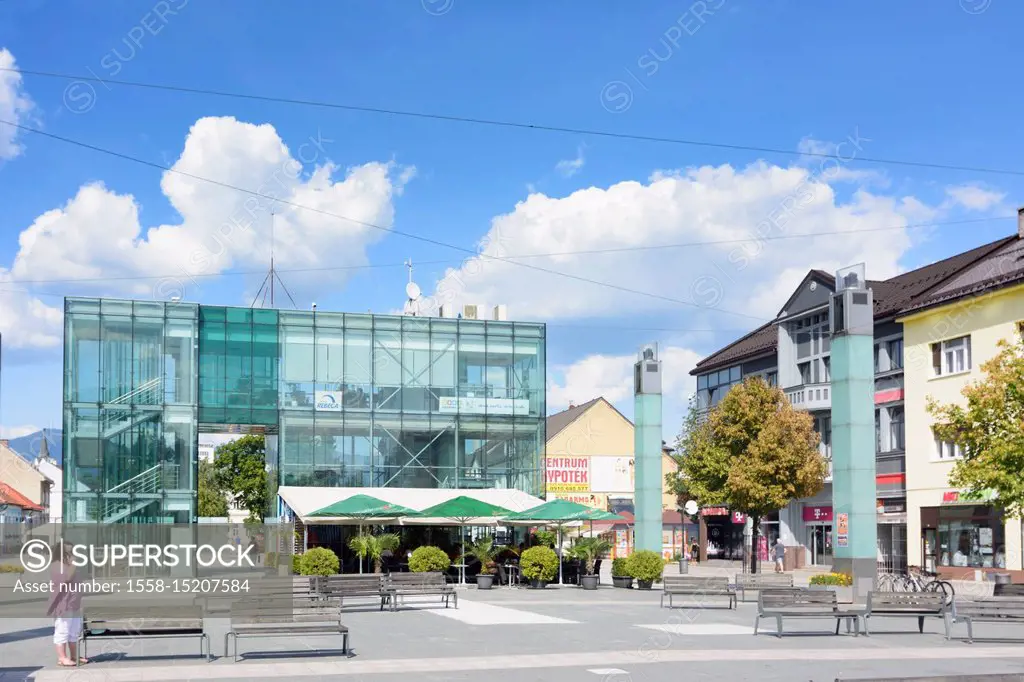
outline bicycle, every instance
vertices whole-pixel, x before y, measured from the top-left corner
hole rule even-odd
[[[938,579],[936,575],[923,572],[919,570],[910,572],[907,577],[911,590],[907,591],[930,592],[941,592],[944,596],[947,605],[951,604],[955,595],[955,590],[951,582]]]

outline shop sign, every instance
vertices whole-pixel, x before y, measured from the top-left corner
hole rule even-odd
[[[833,521],[833,510],[832,506],[804,506],[803,511],[803,522],[817,522],[821,523]]]
[[[706,507],[700,511],[705,517],[716,516],[728,516],[729,512],[728,508],[719,506],[720,507]]]
[[[546,457],[546,473],[547,491],[552,493],[569,492],[590,492],[590,459],[586,457]]]
[[[746,518],[744,514],[739,512],[734,512],[731,514],[732,518],[732,522],[735,524],[745,524]]]
[[[837,547],[849,547],[849,542],[848,536],[849,534],[849,530],[848,513],[840,513],[836,515],[837,527]]]
[[[993,501],[996,497],[996,492],[991,489],[982,491],[978,496],[969,496],[969,493],[958,491],[947,491],[943,493],[942,504],[957,504],[962,503],[966,504],[975,503],[987,503]]]
[[[335,391],[316,391],[314,407],[316,411],[338,412],[342,411],[341,392]]]
[[[551,499],[561,499],[593,508],[603,510],[607,509],[608,505],[608,499],[606,495],[602,494],[555,493],[548,496]]]
[[[477,414],[525,416],[529,414],[529,401],[525,399],[519,399],[445,396],[439,398],[438,412],[449,414]]]

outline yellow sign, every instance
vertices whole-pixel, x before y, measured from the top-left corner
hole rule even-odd
[[[608,497],[604,494],[582,493],[554,493],[548,497],[567,500],[579,504],[602,510],[607,510],[608,504]]]

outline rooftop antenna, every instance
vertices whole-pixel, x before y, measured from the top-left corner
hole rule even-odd
[[[276,214],[272,207],[271,212],[271,224],[270,228],[271,236],[270,245],[271,249],[270,268],[267,274],[255,296],[253,302],[250,307],[254,308],[262,293],[261,308],[266,308],[268,294],[271,308],[275,308],[275,280],[279,283],[294,308],[298,310],[298,306],[275,268],[274,249],[275,242],[274,235],[274,230]]]
[[[405,305],[405,314],[413,316],[418,315],[418,301],[421,295],[420,287],[413,281],[413,264],[411,259],[407,259],[404,264],[408,270],[408,281],[405,290],[408,298]]]

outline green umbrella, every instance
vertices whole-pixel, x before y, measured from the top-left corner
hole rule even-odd
[[[462,495],[450,499],[422,510],[418,515],[425,517],[447,518],[463,525],[474,519],[503,517],[511,513],[508,509],[467,496]],[[465,559],[462,563],[461,582],[465,583]],[[465,539],[460,529],[463,558],[465,555]]]
[[[360,520],[359,527],[359,534],[362,535],[362,522],[372,519],[385,519],[414,516],[420,516],[419,512],[401,505],[391,503],[369,495],[361,494],[356,494],[344,500],[339,501],[315,511],[308,516],[313,517],[342,517]],[[363,563],[360,559],[359,566],[361,574],[363,571]]]
[[[562,526],[567,522],[582,520],[592,520],[594,514],[600,510],[559,498],[546,502],[531,509],[504,517],[507,521],[522,522],[534,522],[538,525],[555,525],[558,530],[559,560],[559,582],[561,585],[563,579],[561,558]]]
[[[341,517],[362,519],[379,518],[392,518],[410,516],[421,516],[420,512],[364,494],[357,494],[350,497],[317,510],[310,514],[311,517]]]

